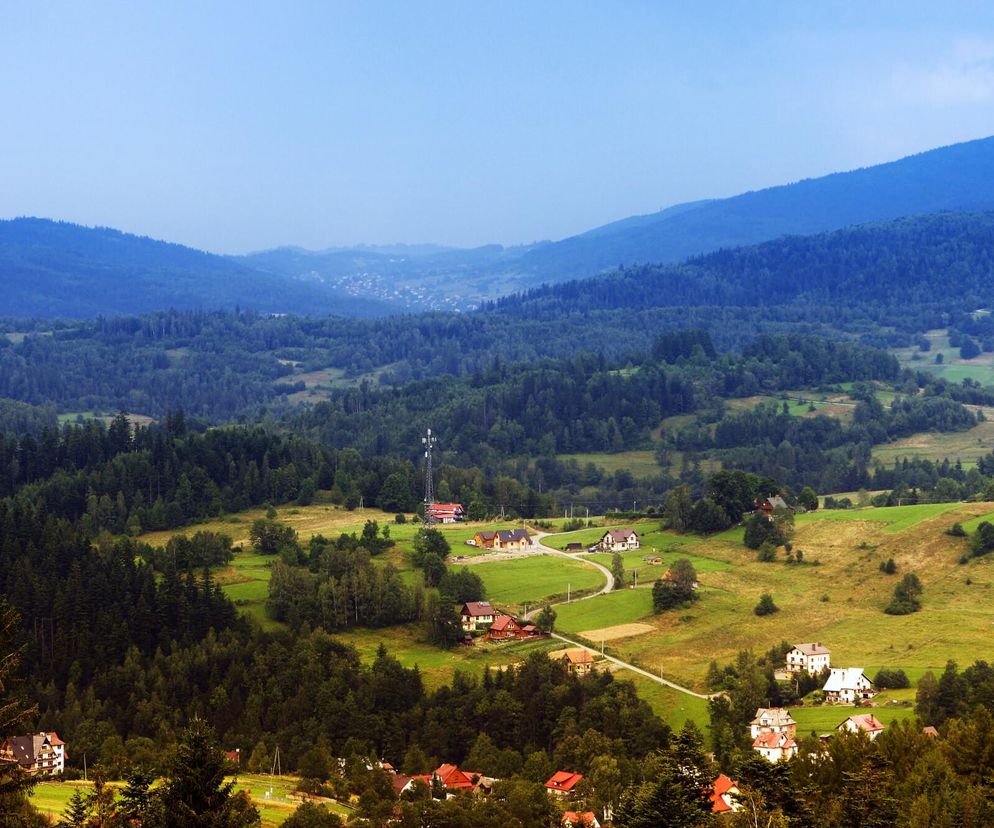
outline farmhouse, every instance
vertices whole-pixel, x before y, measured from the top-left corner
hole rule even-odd
[[[583,780],[583,776],[580,774],[566,771],[558,771],[544,784],[548,794],[557,798],[568,798],[574,790],[577,784]]]
[[[593,658],[591,654],[588,650],[580,648],[566,650],[560,654],[553,656],[559,661],[564,664],[568,673],[579,675],[583,675],[590,672],[593,667]]]
[[[450,764],[443,764],[433,772],[433,776],[440,781],[447,791],[460,792],[468,791],[472,790],[475,786],[470,774],[459,769],[456,765]]]
[[[863,732],[872,740],[876,739],[883,731],[885,726],[870,713],[852,715],[836,727],[836,731],[845,731],[853,733],[858,732]]]
[[[640,549],[640,540],[638,535],[634,530],[627,528],[620,529],[611,529],[607,531],[601,539],[598,545],[601,551],[610,552],[617,552]]]
[[[494,542],[497,534],[496,531],[490,530],[481,530],[476,532],[473,538],[473,545],[483,548],[493,548]]]
[[[497,616],[497,610],[488,602],[480,601],[478,602],[468,602],[463,605],[460,611],[462,628],[465,632],[476,632],[480,627],[492,624]]]
[[[65,770],[65,744],[55,732],[41,732],[37,734],[10,737],[0,744],[0,761],[15,761],[30,774],[45,775],[59,775]]]
[[[452,523],[460,521],[464,518],[465,511],[462,505],[457,503],[431,503],[427,508],[426,515],[431,521],[441,523]]]
[[[511,551],[526,549],[531,546],[531,538],[526,529],[515,529],[513,530],[497,530],[492,548]]]
[[[496,641],[504,641],[513,639],[523,637],[524,633],[521,627],[515,619],[510,616],[502,614],[498,614],[495,618],[488,631],[486,636],[487,640]]]
[[[762,498],[754,501],[754,507],[756,511],[760,511],[770,515],[777,509],[790,509],[785,500],[779,495],[772,495],[767,498]]]
[[[737,812],[742,806],[735,797],[740,793],[736,782],[724,774],[721,774],[714,780],[709,798],[712,804],[712,812],[717,814]]]
[[[872,683],[864,674],[863,668],[831,668],[830,675],[823,689],[827,701],[833,703],[846,703],[853,704],[858,701],[871,698],[876,694]]]
[[[797,754],[798,750],[797,744],[793,737],[789,736],[785,733],[767,732],[759,735],[753,742],[753,749],[770,762],[776,763],[782,760],[786,760]]]
[[[787,709],[783,708],[758,708],[754,718],[750,724],[750,736],[755,740],[761,735],[771,733],[784,734],[792,738],[796,735],[796,723]]]
[[[791,673],[805,672],[814,675],[830,667],[830,651],[821,642],[796,644],[786,655],[786,670]]]

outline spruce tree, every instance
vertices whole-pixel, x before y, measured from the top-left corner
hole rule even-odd
[[[244,803],[232,795],[233,783],[224,781],[225,771],[225,758],[216,741],[213,729],[202,719],[195,717],[182,737],[177,749],[163,793],[163,803],[171,828],[247,828],[260,823],[258,811],[253,806],[245,807]]]
[[[21,621],[18,614],[7,602],[5,598],[0,598],[0,734],[5,736],[24,732],[29,718],[35,711],[25,707],[18,691],[16,673],[20,662],[22,650],[15,643]],[[15,813],[23,803],[26,794],[37,780],[28,774],[15,762],[0,762],[0,813]]]

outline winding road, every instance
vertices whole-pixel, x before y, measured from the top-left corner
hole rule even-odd
[[[541,541],[551,533],[537,532],[532,536],[543,553],[578,561],[596,568],[605,576],[606,582],[602,590],[579,597],[576,601],[586,600],[613,592],[615,580],[610,570],[601,564],[586,557],[582,557],[583,553],[568,553],[546,545]],[[706,694],[701,694],[666,679],[616,657],[604,654],[603,658],[610,663],[638,674],[659,684],[693,697],[706,700],[713,697]],[[573,647],[585,649],[595,655],[599,652],[594,648],[572,640],[554,631],[551,636]],[[527,613],[524,618],[529,621],[540,609],[536,608]]]

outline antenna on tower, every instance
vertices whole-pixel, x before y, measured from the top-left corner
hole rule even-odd
[[[433,436],[430,428],[427,429],[427,436],[421,438],[424,446],[425,462],[425,494],[424,503],[425,507],[424,524],[430,526],[434,521],[434,516],[432,508],[434,504],[433,481],[432,454],[432,448],[437,443],[437,438]]]

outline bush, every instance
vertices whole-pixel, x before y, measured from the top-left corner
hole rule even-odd
[[[921,604],[919,599],[922,593],[922,586],[917,576],[913,572],[904,576],[899,584],[895,587],[893,599],[885,609],[885,613],[893,615],[900,615],[909,614],[920,610]]]
[[[771,595],[768,592],[761,595],[759,602],[754,609],[754,613],[758,616],[764,616],[772,614],[779,611],[779,607],[776,606]]]
[[[892,670],[883,667],[877,674],[874,680],[874,684],[879,688],[884,689],[901,689],[910,687],[910,681],[902,669]]]
[[[406,524],[407,520],[406,515],[402,513],[397,513],[394,519],[395,523],[401,525]]]
[[[892,557],[885,562],[881,561],[880,566],[880,571],[886,574],[895,574],[897,570],[897,566]]]
[[[776,560],[776,547],[768,542],[764,542],[759,548],[757,554],[757,560],[761,562],[772,562]]]
[[[946,534],[951,536],[958,537],[965,537],[967,534],[960,523],[956,521],[950,528],[946,530]]]

